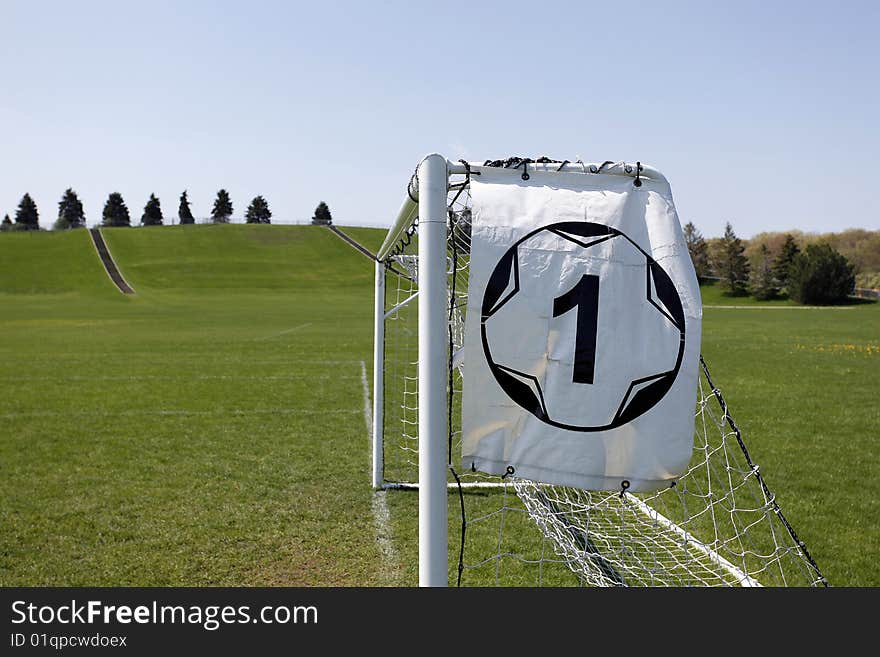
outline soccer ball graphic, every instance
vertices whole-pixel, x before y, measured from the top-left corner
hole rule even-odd
[[[497,263],[487,283],[481,306],[481,327],[483,351],[494,378],[510,399],[546,424],[574,431],[589,432],[621,427],[655,406],[671,388],[681,365],[685,343],[685,319],[680,297],[670,276],[635,241],[612,227],[583,221],[555,223],[533,231],[514,244]]]

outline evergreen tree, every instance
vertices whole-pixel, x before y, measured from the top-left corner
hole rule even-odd
[[[699,281],[702,282],[710,275],[709,254],[707,245],[705,240],[699,231],[692,222],[688,222],[684,227],[684,237]]]
[[[744,254],[745,249],[741,241],[734,232],[730,223],[726,223],[724,236],[719,240],[718,249],[716,256],[715,269],[721,280],[721,286],[728,293],[732,295],[741,295],[745,293],[749,275],[749,263]]]
[[[246,212],[246,222],[249,223],[269,224],[272,214],[267,202],[262,196],[256,196],[251,202]]]
[[[0,231],[4,232],[9,231],[13,229],[13,225],[11,219],[7,213],[0,224]]]
[[[181,224],[194,224],[195,220],[190,208],[190,204],[186,190],[184,190],[180,197],[180,201],[178,215]]]
[[[317,225],[330,225],[332,222],[332,217],[329,208],[325,202],[322,200],[316,208],[315,213],[312,219],[312,224]]]
[[[804,304],[828,304],[843,301],[853,290],[855,282],[854,267],[846,258],[827,243],[809,245],[795,256],[789,269],[789,296]]]
[[[774,298],[778,293],[769,250],[766,244],[761,244],[758,256],[758,261],[757,266],[750,276],[750,288],[753,296],[759,300],[766,300]]]
[[[54,225],[54,229],[65,229],[76,228],[85,226],[85,218],[82,204],[73,188],[68,188],[64,193],[59,204],[59,208],[58,217]]]
[[[15,215],[15,229],[20,230],[39,230],[39,216],[37,207],[35,203],[28,193],[25,193],[20,202]]]
[[[160,201],[154,194],[151,194],[144,208],[144,211],[141,220],[142,225],[148,226],[163,225],[163,216]]]
[[[114,191],[108,197],[103,209],[102,218],[103,216],[102,225],[110,227],[117,226],[130,226],[130,217],[128,209],[120,193]]]
[[[211,214],[214,223],[228,223],[233,212],[233,208],[229,194],[225,189],[220,189],[217,194]]]
[[[792,263],[800,250],[791,234],[787,234],[780,251],[773,264],[773,273],[780,288],[787,289],[789,282],[789,274]]]

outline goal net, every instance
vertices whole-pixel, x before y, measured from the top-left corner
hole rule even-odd
[[[594,491],[538,483],[510,475],[499,477],[448,467],[448,569],[450,582],[458,585],[645,586],[823,586],[828,584],[809,552],[786,519],[758,466],[753,462],[740,431],[706,363],[701,359],[693,454],[685,474],[669,487],[653,493]],[[390,232],[378,256],[376,284],[376,338],[373,485],[414,497],[419,482],[419,222],[417,216],[419,181],[417,171],[410,183],[400,221]],[[449,163],[445,250],[446,266],[445,331],[432,337],[446,345],[446,463],[458,464],[461,452],[462,351],[467,300],[471,226],[470,182],[478,165]],[[634,168],[621,163],[596,165],[513,159],[479,165],[578,171],[589,176],[597,170],[631,176]]]

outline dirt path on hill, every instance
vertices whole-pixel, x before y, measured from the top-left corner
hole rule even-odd
[[[120,291],[125,294],[134,294],[135,292],[122,276],[116,264],[111,255],[99,228],[93,228],[89,231],[95,248],[108,275]]]

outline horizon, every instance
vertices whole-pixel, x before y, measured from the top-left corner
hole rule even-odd
[[[880,105],[880,90],[872,83],[880,52],[873,28],[880,16],[880,5],[855,1],[832,8],[816,2],[707,6],[694,2],[651,5],[586,7],[568,2],[541,8],[525,2],[485,2],[462,17],[439,6],[394,1],[375,7],[352,2],[320,6],[270,1],[249,4],[157,1],[146,7],[91,0],[79,4],[7,2],[0,9],[3,94],[0,104],[0,215],[13,215],[24,192],[32,194],[44,228],[53,225],[63,190],[77,190],[90,225],[99,222],[104,201],[112,190],[123,194],[135,224],[151,192],[161,199],[165,217],[176,217],[179,193],[189,190],[194,216],[206,217],[219,187],[229,190],[238,217],[257,194],[267,198],[276,224],[307,222],[320,200],[327,202],[338,225],[387,227],[393,222],[412,169],[425,153],[439,151],[449,158],[479,161],[514,155],[588,161],[641,161],[662,170],[670,181],[682,224],[693,222],[707,238],[720,235],[727,220],[741,237],[794,230],[817,233],[880,229],[880,200],[862,191],[873,187],[871,163],[880,141],[874,118]],[[553,34],[543,49],[534,35]]]
[[[880,232],[880,228],[865,228],[857,226],[853,226],[827,231],[808,231],[798,228],[786,228],[760,231],[749,235],[743,235],[733,226],[736,236],[743,240],[751,240],[765,234],[798,234],[808,237],[818,237],[823,235],[838,234],[855,231]],[[246,225],[244,215],[230,217],[228,222],[215,223],[209,215],[195,215],[195,225]],[[351,223],[339,222],[334,217],[332,225],[341,228],[364,228],[382,230],[387,230],[389,225]],[[310,219],[288,221],[278,220],[273,216],[269,224],[249,224],[253,225],[300,226],[314,225]],[[86,215],[86,224],[82,228],[116,228],[121,226],[103,226],[100,218],[93,221]],[[169,226],[180,225],[176,210],[172,218],[168,216],[163,208],[164,219],[162,226]],[[49,222],[45,222],[41,212],[40,217],[40,226],[41,232],[49,232],[69,229],[54,229]],[[153,228],[157,226],[142,226],[129,207],[131,217],[131,226],[122,226],[122,228]],[[699,225],[694,224],[704,239],[720,239],[723,235],[710,235],[703,232]],[[14,213],[6,213],[14,223]],[[682,226],[689,223],[685,221]]]

